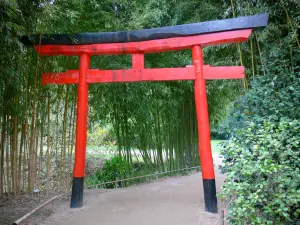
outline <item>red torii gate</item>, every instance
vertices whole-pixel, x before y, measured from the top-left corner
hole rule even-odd
[[[251,30],[243,30],[241,31],[233,31],[187,37],[174,38],[141,42],[137,42],[121,44],[102,44],[71,46],[35,46],[36,50],[42,55],[51,55],[80,56],[80,61],[79,70],[73,70],[62,73],[49,73],[43,74],[42,80],[42,84],[78,84],[78,94],[76,132],[75,160],[71,207],[81,207],[83,199],[83,183],[85,166],[87,131],[88,91],[88,83],[121,82],[156,81],[187,80],[195,80],[195,100],[198,124],[199,149],[205,196],[205,201],[206,209],[211,212],[217,212],[217,206],[215,178],[212,154],[210,140],[210,131],[205,79],[240,79],[244,78],[244,67],[240,66],[230,67],[215,67],[205,66],[202,53],[202,47],[212,45],[246,41],[251,34]],[[191,47],[192,51],[193,66],[182,68],[144,68],[144,53],[162,52],[165,51],[186,49]],[[102,54],[132,54],[132,69],[122,70],[106,70],[90,69],[90,56]]]
[[[198,128],[199,150],[204,189],[205,211],[216,213],[217,209],[216,186],[210,139],[210,131],[208,110],[205,80],[226,79],[244,79],[244,66],[222,67],[212,67],[204,64],[202,48],[207,46],[223,44],[243,42],[248,39],[253,29],[241,29],[213,33],[209,33],[190,36],[165,38],[167,39],[148,40],[139,42],[88,44],[71,45],[61,44],[57,44],[35,45],[35,49],[40,55],[49,56],[55,56],[59,55],[68,56],[80,56],[80,61],[79,70],[71,70],[61,73],[45,73],[42,77],[42,84],[78,84],[77,114],[76,129],[75,163],[74,167],[71,203],[71,208],[77,208],[82,206],[83,200],[84,176],[86,153],[87,129],[88,97],[88,84],[93,83],[128,82],[153,81],[194,80],[194,89]],[[144,68],[144,54],[178,50],[184,49],[192,49],[192,55],[193,65],[182,68]],[[90,56],[97,55],[110,55],[112,54],[132,54],[132,69],[110,70],[90,69]],[[265,24],[266,14],[264,14],[264,20],[258,25]]]

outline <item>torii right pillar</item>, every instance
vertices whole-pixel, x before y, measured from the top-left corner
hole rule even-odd
[[[208,107],[206,89],[206,84],[203,71],[204,62],[203,57],[201,45],[197,45],[192,47],[192,56],[195,73],[194,90],[196,110],[197,117],[198,131],[198,149],[200,157],[202,174],[204,195],[205,205],[205,210],[212,213],[217,213],[217,206],[216,187],[214,169],[211,146]]]

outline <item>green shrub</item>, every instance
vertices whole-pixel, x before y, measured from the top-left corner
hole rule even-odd
[[[282,118],[279,122],[271,122],[266,120],[259,123],[250,123],[248,128],[235,137],[228,141],[221,153],[225,158],[222,170],[228,174],[220,196],[225,199],[235,198],[229,206],[229,210],[227,218],[230,224],[295,224],[300,221],[300,126],[300,120],[290,120]]]
[[[107,182],[114,181],[118,178],[119,180],[122,176],[122,174],[126,174],[126,167],[128,170],[129,166],[128,164],[127,168],[123,159],[122,161],[120,156],[115,156],[105,161],[104,167],[96,171],[93,175],[86,178],[85,180],[86,186],[90,186],[93,185]],[[110,183],[103,185],[99,186],[99,187],[104,188],[113,188],[115,187],[115,183]],[[121,186],[121,184],[119,181],[119,186]]]
[[[91,176],[86,179],[86,186],[102,183],[113,181],[117,179],[126,178],[130,173],[130,177],[138,176],[148,174],[149,174],[153,171],[149,171],[149,169],[154,171],[156,169],[155,168],[154,164],[148,165],[148,166],[143,162],[134,162],[131,164],[124,162],[124,158],[122,161],[120,156],[116,156],[106,161],[104,166],[103,168],[96,171],[94,175]],[[142,178],[141,179],[129,180],[131,181],[123,182],[118,182],[118,186],[121,187],[131,185],[137,183],[143,182],[146,180]],[[100,187],[109,188],[115,188],[115,183],[111,183],[103,185]]]
[[[278,121],[283,117],[291,119],[300,119],[300,97],[300,68],[296,66],[295,72],[291,72],[288,68],[282,67],[285,63],[284,61],[279,61],[274,59],[274,62],[268,66],[272,69],[268,69],[269,73],[265,76],[258,76],[253,79],[251,83],[251,89],[249,90],[235,102],[229,113],[228,123],[227,128],[231,134],[231,136],[243,131],[244,128],[248,126],[249,121],[252,122],[259,123],[267,118],[272,121]]]
[[[122,160],[120,156],[116,156],[106,161],[104,167],[96,172],[95,175],[100,182],[105,182],[114,181],[121,178],[122,174],[126,174],[126,169],[129,165],[126,167],[125,162]],[[113,183],[111,184],[105,184],[105,188],[114,188],[115,186],[115,184]]]

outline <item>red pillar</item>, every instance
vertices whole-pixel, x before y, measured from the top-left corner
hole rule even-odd
[[[202,174],[204,191],[205,209],[207,212],[217,213],[217,207],[216,188],[214,171],[212,153],[211,149],[210,134],[210,130],[208,108],[207,98],[206,91],[206,84],[204,78],[203,69],[204,63],[201,46],[192,46],[192,54],[193,62],[195,70],[195,85],[194,89],[198,128],[198,148],[200,156]]]
[[[77,110],[76,133],[75,158],[75,162],[74,166],[73,177],[72,193],[71,200],[71,208],[81,208],[83,201],[84,176],[86,153],[87,131],[87,125],[88,103],[88,94],[87,73],[90,67],[90,57],[87,53],[80,54],[79,77],[77,105]]]

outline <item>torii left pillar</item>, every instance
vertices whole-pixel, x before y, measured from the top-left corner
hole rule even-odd
[[[86,52],[80,55],[79,75],[78,92],[77,109],[76,132],[75,158],[73,175],[73,179],[71,201],[71,208],[80,208],[83,204],[84,175],[85,169],[86,150],[87,136],[87,127],[88,105],[88,91],[87,74],[90,67],[90,57]]]

